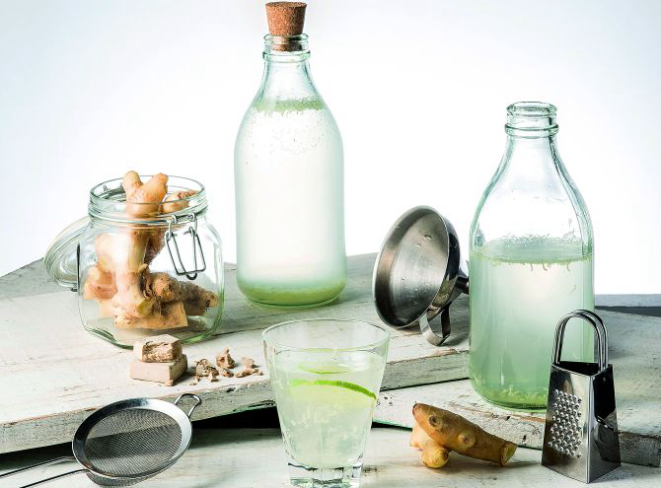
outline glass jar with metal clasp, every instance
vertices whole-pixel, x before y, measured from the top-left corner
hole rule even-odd
[[[169,177],[167,183],[167,193],[163,201],[156,204],[127,203],[121,178],[104,182],[91,189],[88,210],[88,216],[72,224],[59,235],[49,249],[45,258],[46,269],[56,282],[77,292],[81,319],[86,330],[120,347],[132,347],[135,341],[145,337],[167,333],[176,336],[185,343],[198,342],[211,335],[219,327],[223,308],[224,290],[221,238],[207,219],[207,196],[203,185],[195,180],[181,177]],[[148,181],[151,176],[143,176],[141,181]]]

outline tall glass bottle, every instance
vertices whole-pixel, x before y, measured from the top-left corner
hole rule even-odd
[[[509,408],[524,410],[544,409],[546,405],[555,325],[564,314],[579,308],[592,310],[594,306],[593,275],[593,235],[588,209],[567,172],[556,148],[556,109],[553,105],[536,102],[520,102],[507,107],[507,145],[500,165],[483,195],[475,214],[470,234],[470,376],[475,390],[488,401]],[[592,332],[585,323],[569,324],[564,342],[563,360],[593,361]]]
[[[267,5],[271,33],[265,37],[264,57],[265,67],[261,85],[241,124],[235,147],[235,176],[237,235],[237,275],[239,288],[250,300],[267,305],[299,307],[313,306],[329,302],[338,296],[346,284],[343,193],[343,149],[339,130],[331,113],[315,87],[310,74],[308,36],[302,33],[301,3],[277,3]]]

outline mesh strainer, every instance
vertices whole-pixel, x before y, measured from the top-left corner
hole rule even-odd
[[[98,485],[109,486],[127,486],[139,483],[169,468],[177,461],[190,445],[192,433],[191,413],[202,402],[198,396],[190,394],[180,395],[173,404],[162,400],[141,398],[125,400],[108,405],[96,411],[81,424],[75,434],[72,444],[73,456],[58,458],[0,475],[0,478],[40,466],[54,463],[66,459],[75,459],[84,467],[20,487],[28,488],[60,478],[80,473],[86,473],[88,477]],[[181,399],[188,396],[192,397],[195,402],[186,414],[177,406]]]

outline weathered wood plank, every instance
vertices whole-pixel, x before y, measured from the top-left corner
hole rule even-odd
[[[654,466],[661,466],[661,354],[658,349],[661,344],[661,318],[647,317],[602,311],[601,315],[608,329],[610,340],[610,357],[614,371],[618,420],[623,458],[626,462]],[[461,414],[490,431],[522,446],[541,449],[544,429],[544,417],[540,414],[524,414],[497,408],[485,402],[476,394],[467,380],[401,389],[383,393],[375,414],[376,421],[412,428],[411,408],[416,401],[433,404]]]
[[[119,399],[140,396],[172,398],[183,392],[194,392],[204,397],[204,406],[195,415],[201,419],[248,409],[272,406],[272,398],[266,377],[225,380],[218,383],[203,382],[193,387],[186,380],[171,388],[128,380],[129,354],[86,333],[80,325],[75,295],[49,282],[41,262],[36,262],[0,279],[0,343],[13,345],[0,348],[0,391],[13,393],[0,396],[0,453],[68,441],[79,423],[96,408]],[[227,266],[227,300],[222,329],[218,338],[203,344],[186,347],[190,360],[213,356],[224,345],[230,346],[236,356],[248,355],[263,363],[260,334],[264,326],[297,317],[322,317],[353,318],[378,321],[371,299],[371,276],[374,254],[349,258],[350,273],[348,287],[336,304],[320,308],[296,312],[258,307],[246,301],[237,290],[233,266]],[[645,387],[646,383],[636,380],[659,376],[658,354],[650,358],[644,354],[654,354],[661,341],[649,324],[656,323],[655,319],[626,315],[614,323],[607,312],[603,312],[611,331],[611,354],[615,363],[620,418],[624,420],[630,413],[628,427],[634,440],[623,439],[623,444],[630,443],[632,453],[639,448],[641,461],[659,464],[658,441],[655,431],[648,435],[648,411],[655,419],[661,406],[658,387]],[[447,347],[437,349],[426,344],[415,331],[392,330],[392,344],[384,381],[384,390],[439,382],[467,377],[467,355],[468,311],[466,298],[460,298],[453,307],[453,336]],[[394,423],[407,424],[397,420],[397,415],[409,415],[411,398],[391,401],[405,414],[395,414],[396,409],[384,410],[388,402],[383,402],[376,414],[385,422],[394,414]],[[651,305],[658,303],[653,297],[628,299],[624,296],[603,302],[609,304]],[[628,404],[621,398],[623,378],[628,376],[627,381],[643,400]],[[523,423],[519,436],[523,445],[534,445],[535,435],[526,433],[531,426]],[[642,353],[641,365],[629,360]],[[620,367],[618,355],[626,358]],[[430,392],[444,387],[429,387]],[[490,410],[484,416],[495,415]]]
[[[657,294],[632,294],[628,295],[614,294],[609,294],[605,295],[598,295],[596,298],[596,303],[597,307],[615,307],[650,308],[656,308],[661,307],[661,295]]]
[[[12,272],[0,277],[0,299],[6,299],[37,295],[64,291],[64,289],[51,280],[47,273],[42,260],[38,260],[22,267]]]
[[[197,393],[204,399],[203,407],[196,411],[196,420],[248,409],[272,406],[272,397],[266,376],[225,379],[217,383],[201,382],[193,387],[187,379],[170,388],[129,379],[128,370],[132,355],[85,332],[80,322],[75,294],[61,288],[49,293],[40,293],[38,283],[43,277],[38,265],[26,267],[13,282],[19,286],[25,280],[28,296],[5,295],[0,300],[0,344],[12,346],[0,348],[0,391],[13,393],[0,395],[0,453],[69,441],[80,422],[96,408],[120,399],[144,396],[171,399],[183,392]],[[374,254],[349,258],[349,281],[346,289],[335,304],[311,310],[293,311],[261,308],[247,302],[236,287],[234,266],[228,266],[226,275],[227,299],[221,333],[216,339],[185,347],[190,363],[201,358],[212,358],[224,346],[230,346],[234,357],[249,356],[264,364],[260,329],[278,322],[298,317],[323,317],[350,318],[379,321],[371,301],[371,275]],[[392,340],[383,387],[389,389],[466,377],[467,353],[467,316],[465,307],[458,307],[453,338],[445,348],[435,348],[413,331],[392,330]],[[37,275],[33,280],[25,269],[30,269]]]
[[[428,469],[421,464],[419,452],[408,447],[409,432],[400,429],[373,428],[366,448],[364,471],[361,482],[362,488],[400,488],[406,486],[421,488],[473,488],[477,487],[512,488],[556,488],[560,486],[570,488],[585,487],[582,483],[567,478],[541,466],[541,452],[528,449],[518,449],[507,468],[453,454],[447,466],[439,470]],[[285,456],[279,431],[272,429],[258,430],[240,429],[196,429],[191,447],[174,467],[144,483],[153,488],[210,487],[252,488],[264,486],[282,488],[289,487]],[[653,468],[626,464],[598,481],[599,488],[649,488],[659,486],[659,472]],[[5,455],[0,460],[0,473],[67,453],[68,446],[58,446],[28,452]],[[60,464],[39,469],[0,481],[0,487],[13,487],[67,471],[71,464]],[[96,486],[82,474],[48,484],[54,488],[91,488]]]

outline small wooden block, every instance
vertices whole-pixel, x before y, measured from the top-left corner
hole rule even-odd
[[[182,357],[182,346],[179,340],[175,337],[170,335],[164,334],[145,338],[135,342],[133,349],[135,357],[140,361],[149,363],[154,362],[158,362],[162,363],[175,361]]]
[[[161,383],[171,387],[177,379],[183,375],[187,368],[187,356],[182,354],[178,360],[171,362],[149,363],[143,362],[136,359],[131,363],[130,372],[131,379]]]

